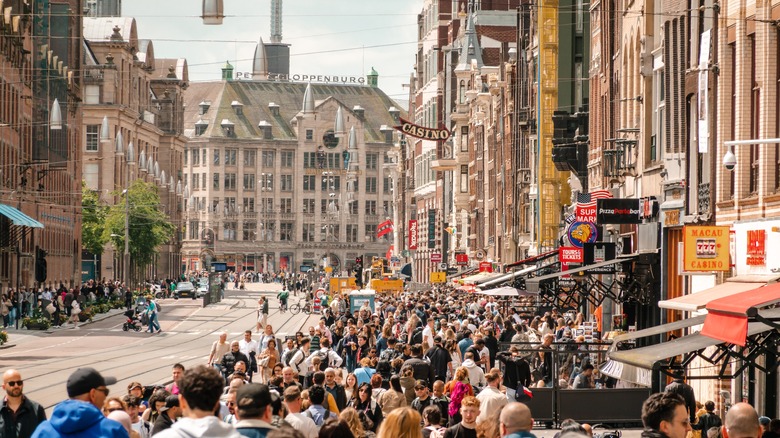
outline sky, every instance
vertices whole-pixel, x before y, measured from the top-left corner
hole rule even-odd
[[[291,44],[290,73],[354,76],[364,76],[373,67],[379,74],[379,87],[393,99],[403,102],[408,101],[408,82],[413,69],[417,44],[416,20],[424,0],[285,0],[283,4],[282,43]],[[204,25],[200,17],[202,0],[123,0],[122,15],[136,18],[139,39],[152,39],[156,58],[187,58],[190,82],[219,80],[222,67],[227,60],[234,66],[236,72],[252,72],[252,57],[259,37],[266,43],[270,42],[270,0],[224,0],[224,20],[222,25]]]

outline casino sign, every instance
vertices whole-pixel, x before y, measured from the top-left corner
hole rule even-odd
[[[424,127],[414,124],[402,118],[400,118],[401,124],[393,128],[410,136],[426,140],[446,141],[450,137],[451,133],[448,129],[442,126],[436,129]]]

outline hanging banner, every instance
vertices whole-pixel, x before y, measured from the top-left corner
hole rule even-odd
[[[699,61],[698,90],[697,96],[698,102],[698,149],[699,153],[707,153],[709,140],[709,95],[708,91],[709,81],[709,63],[710,53],[711,31],[707,30],[701,34],[700,52]]]
[[[416,250],[418,247],[418,220],[409,220],[408,227],[408,250]]]
[[[402,118],[400,118],[401,125],[394,126],[395,129],[404,133],[410,136],[426,140],[446,141],[451,135],[450,131],[442,125],[438,128],[429,128],[417,125]]]

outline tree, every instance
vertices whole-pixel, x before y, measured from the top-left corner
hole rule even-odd
[[[114,194],[120,197],[120,202],[110,207],[106,220],[104,236],[111,241],[120,253],[124,253],[125,217],[125,204],[129,197],[129,250],[132,262],[137,268],[136,272],[143,272],[155,259],[159,246],[168,242],[174,235],[176,228],[169,220],[168,216],[160,209],[161,202],[157,186],[140,180],[135,180],[131,185],[126,196],[120,192]]]
[[[107,241],[105,230],[106,218],[108,211],[108,207],[101,204],[98,192],[89,189],[85,181],[82,181],[82,245],[83,249],[94,255],[102,254],[105,245]]]

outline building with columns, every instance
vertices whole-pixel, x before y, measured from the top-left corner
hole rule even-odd
[[[393,217],[394,161],[397,139],[393,127],[404,114],[377,85],[377,74],[348,84],[341,78],[324,78],[327,82],[317,84],[271,80],[233,80],[233,67],[226,64],[221,81],[192,84],[185,94],[184,130],[189,139],[185,154],[183,182],[187,193],[182,261],[183,270],[203,270],[206,260],[225,262],[231,270],[281,271],[294,272],[331,267],[335,273],[351,269],[357,256],[386,256],[393,238],[392,233],[377,238],[377,226]]]

